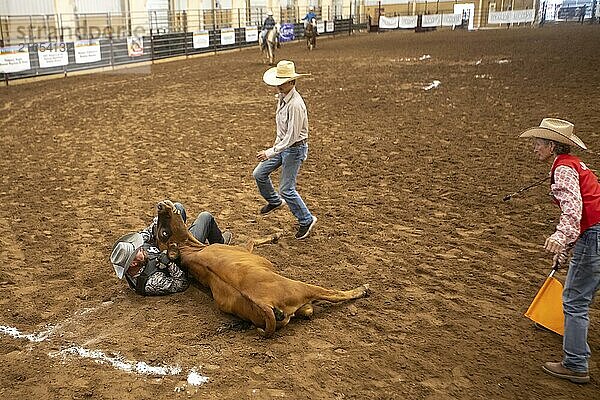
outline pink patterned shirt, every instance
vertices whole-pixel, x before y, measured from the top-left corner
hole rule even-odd
[[[560,218],[555,233],[550,237],[562,245],[565,246],[576,241],[580,233],[580,223],[582,216],[583,203],[579,183],[579,176],[576,170],[567,166],[558,166],[554,173],[554,184],[551,185],[551,193],[558,202],[561,210]]]

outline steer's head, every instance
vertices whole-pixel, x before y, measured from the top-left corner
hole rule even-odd
[[[158,221],[156,231],[157,243],[160,250],[166,250],[173,251],[178,248],[192,243],[199,244],[199,242],[189,233],[185,224],[183,221],[179,211],[170,200],[164,200],[157,204]]]

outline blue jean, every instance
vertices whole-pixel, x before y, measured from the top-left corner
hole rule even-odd
[[[218,243],[224,244],[224,240],[222,233],[215,220],[212,214],[206,211],[200,213],[188,230],[196,239],[202,243],[206,243],[207,240],[209,244]],[[185,207],[181,203],[177,202],[173,205],[180,211],[184,224],[187,220]]]
[[[587,340],[589,321],[589,309],[595,293],[600,287],[600,223],[586,230],[579,238],[575,244],[563,291],[563,310],[565,318],[564,326],[563,349],[564,354],[563,364],[566,368],[578,372],[588,372],[588,359],[592,355]]]
[[[308,145],[304,144],[296,147],[290,147],[268,159],[259,163],[253,171],[253,176],[255,179],[260,193],[265,200],[270,204],[275,205],[280,204],[283,197],[291,211],[298,221],[300,225],[307,225],[312,222],[313,217],[302,199],[296,189],[296,181],[298,173],[303,162],[307,158],[308,150]],[[281,166],[281,173],[279,185],[279,194],[275,191],[270,174],[279,168]]]

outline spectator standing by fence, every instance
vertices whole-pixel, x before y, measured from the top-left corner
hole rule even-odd
[[[299,227],[295,235],[296,239],[304,239],[308,237],[317,220],[311,213],[300,196],[296,189],[297,174],[308,153],[308,119],[306,106],[303,99],[296,89],[296,80],[308,75],[296,73],[293,61],[282,60],[276,66],[266,71],[263,76],[263,80],[267,85],[277,87],[279,94],[279,100],[276,112],[276,137],[274,145],[268,149],[259,151],[256,156],[259,162],[253,172],[260,194],[268,203],[260,209],[260,214],[265,215],[287,203],[292,213],[298,221]],[[270,174],[281,166],[279,193],[275,191]]]

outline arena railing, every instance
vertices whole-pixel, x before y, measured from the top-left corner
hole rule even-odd
[[[129,66],[146,65],[155,61],[175,57],[188,57],[200,54],[254,46],[258,46],[258,34],[266,13],[265,9],[238,9],[234,10],[192,10],[177,12],[75,14],[67,14],[28,16],[0,16],[0,74],[6,86],[13,80],[59,74],[66,76],[73,72],[99,69],[103,71]],[[348,34],[366,27],[366,16],[351,16],[351,9],[337,11],[337,16],[331,11],[318,9],[318,15],[326,15],[332,19],[327,20],[319,19],[320,35]],[[304,36],[304,26],[301,20],[305,10],[298,8],[281,8],[274,13],[276,20],[293,32],[293,40],[302,40]]]

